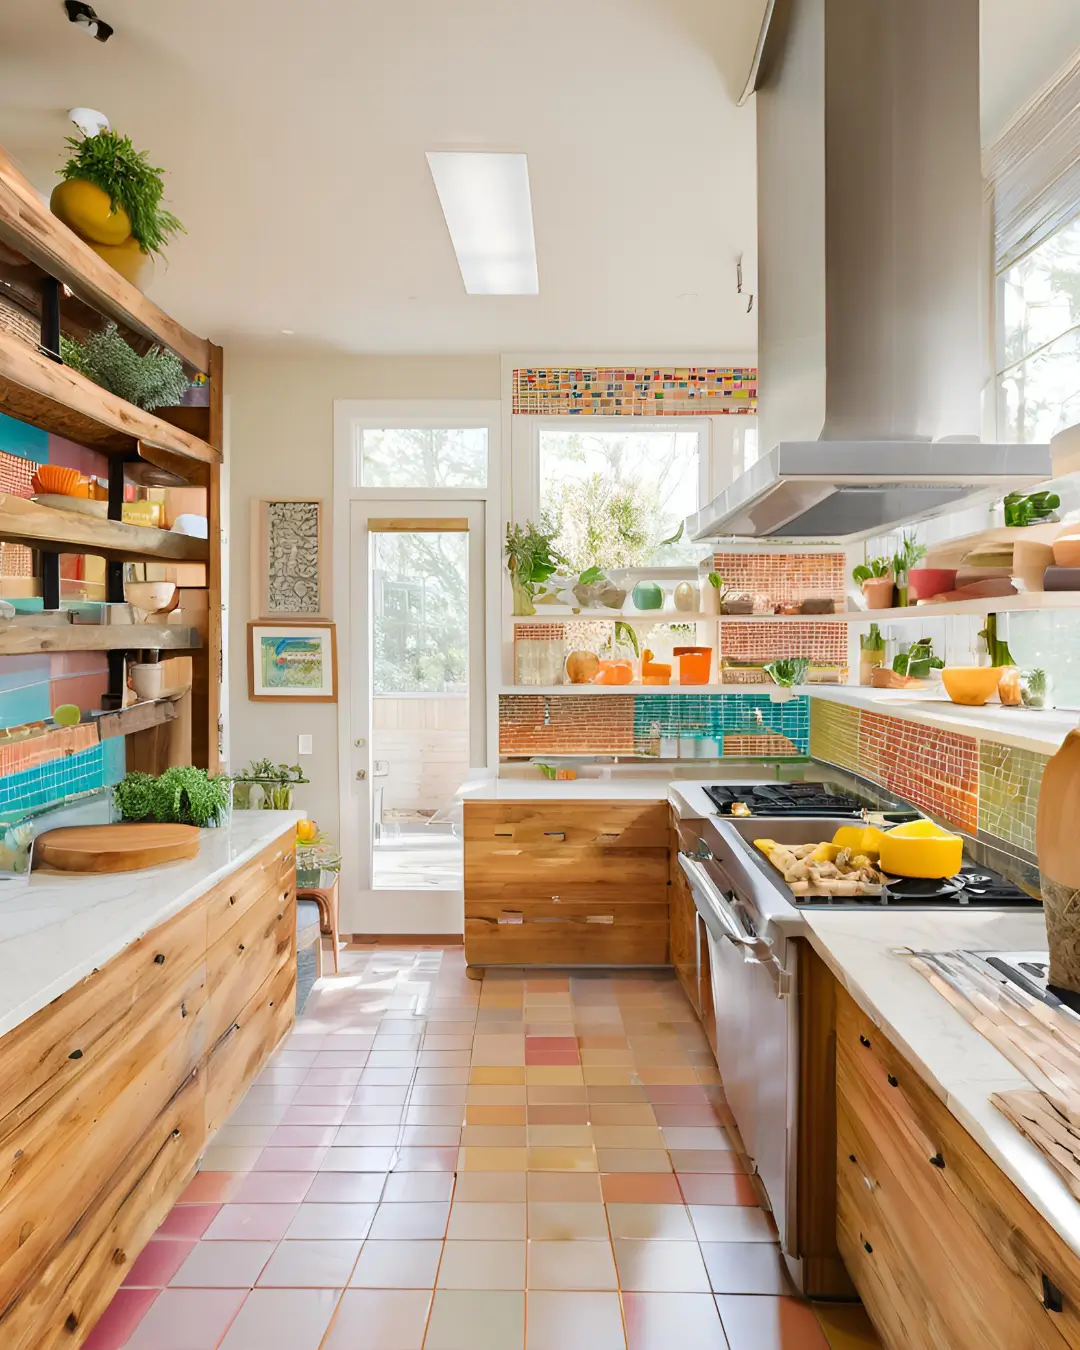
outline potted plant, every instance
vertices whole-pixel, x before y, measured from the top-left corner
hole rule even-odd
[[[859,681],[861,685],[869,685],[872,681],[871,677],[873,670],[882,667],[885,662],[886,641],[879,628],[877,623],[871,623],[869,633],[859,636],[860,660]]]
[[[853,568],[852,577],[860,586],[867,610],[878,610],[892,608],[894,584],[889,561],[883,557],[875,557]]]
[[[702,605],[703,612],[709,614],[719,614],[726,594],[722,577],[716,571],[711,571],[707,574],[705,582],[701,587]]]
[[[565,561],[553,546],[554,534],[546,521],[539,526],[528,520],[523,524],[507,524],[505,550],[513,597],[513,614],[518,617],[535,614],[534,596],[536,586],[548,580]]]
[[[299,765],[274,764],[268,757],[252,762],[233,780],[234,796],[238,809],[250,809],[251,789],[257,785],[261,790],[262,795],[261,808],[271,810],[292,810],[292,798],[294,786],[309,783]],[[240,798],[246,800],[247,806],[242,806],[235,790],[242,784],[247,784],[246,794],[241,790]]]
[[[1056,513],[1061,504],[1059,495],[1049,491],[1041,491],[1032,494],[1010,493],[1003,499],[1004,523],[1006,527],[1026,527],[1041,523],[1048,523],[1058,520]]]
[[[920,685],[931,676],[932,671],[944,668],[944,662],[933,653],[931,638],[921,638],[911,645],[908,650],[895,656],[890,669],[880,668],[871,673],[871,682],[876,688],[907,688]]]
[[[902,537],[901,545],[892,560],[892,573],[897,592],[897,603],[899,607],[908,607],[908,577],[911,570],[925,557],[927,550],[925,546],[916,542],[915,538],[905,533]]]
[[[122,820],[169,822],[189,824],[202,828],[228,825],[231,801],[230,781],[227,775],[210,775],[204,770],[188,765],[171,767],[158,777],[140,772],[130,772],[113,790],[114,803]]]
[[[175,215],[162,208],[163,169],[149,165],[146,153],[136,151],[130,139],[106,127],[93,136],[65,140],[71,154],[60,172],[63,181],[53,190],[50,202],[52,212],[117,271],[136,286],[144,282],[153,254],[161,255],[170,237],[184,228]]]
[[[786,702],[795,696],[794,691],[795,687],[806,682],[810,664],[809,659],[804,657],[781,658],[765,665],[764,669],[777,688],[771,696],[773,702]]]
[[[296,850],[297,887],[308,889],[323,889],[332,884],[332,875],[328,879],[324,874],[335,874],[340,871],[341,863],[340,854],[333,845],[328,835],[318,827],[316,821],[305,819],[297,823]]]
[[[177,355],[156,346],[140,356],[120,334],[116,323],[110,320],[104,328],[81,341],[61,335],[61,355],[64,363],[98,385],[130,403],[147,411],[180,404],[190,384]]]

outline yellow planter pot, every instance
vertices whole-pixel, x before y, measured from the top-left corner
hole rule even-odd
[[[50,198],[50,207],[54,215],[88,243],[110,246],[122,245],[131,235],[131,221],[125,210],[118,206],[114,209],[107,193],[95,185],[82,179],[68,179],[57,185]]]
[[[130,283],[141,289],[148,283],[152,272],[153,261],[151,256],[143,252],[135,239],[131,237],[119,246],[109,246],[87,241],[92,249]]]

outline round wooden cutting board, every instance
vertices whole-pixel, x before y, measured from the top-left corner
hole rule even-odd
[[[107,873],[136,870],[171,861],[196,857],[199,850],[199,831],[195,826],[167,823],[118,823],[120,824],[60,828],[44,833],[34,841],[34,864],[68,872]]]

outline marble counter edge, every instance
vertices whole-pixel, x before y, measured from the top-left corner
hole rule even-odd
[[[186,882],[179,891],[158,900],[150,896],[150,905],[134,924],[129,922],[60,972],[51,972],[47,981],[13,1005],[3,1006],[3,982],[0,978],[0,1037],[8,1034],[101,967],[133,943],[166,922],[262,851],[304,816],[300,811],[240,812],[241,818],[253,816],[252,825],[260,827],[244,840],[246,822],[238,826],[236,816],[228,828],[200,831],[204,846],[208,839],[219,847],[223,839],[239,843],[238,851],[187,881],[185,877],[203,861],[203,853],[186,863],[171,863],[130,873],[63,877],[31,877],[28,883],[19,884],[19,899],[84,884],[116,883],[120,878],[137,878],[153,885],[183,870]],[[11,890],[0,891],[0,955],[4,955],[4,902],[16,898]],[[38,928],[31,935],[47,932],[47,928]],[[16,942],[25,934],[17,934],[12,940]]]
[[[902,966],[913,996],[904,1004],[908,1011],[907,1026],[893,1013],[887,1012],[838,953],[828,934],[813,926],[821,916],[801,913],[801,932],[855,1002],[891,1042],[942,1104],[1065,1242],[1080,1257],[1080,1205],[1040,1151],[1023,1136],[989,1101],[993,1092],[1030,1089],[1028,1080],[909,965]],[[922,1003],[924,1017],[939,1018],[962,1045],[965,1061],[984,1064],[982,1072],[947,1074],[920,1047],[916,1020]],[[880,941],[881,953],[903,958],[914,949],[902,942]],[[948,943],[926,943],[924,949],[948,950]],[[980,941],[971,942],[972,950],[987,949]],[[932,1048],[941,1053],[941,1038],[936,1038]]]

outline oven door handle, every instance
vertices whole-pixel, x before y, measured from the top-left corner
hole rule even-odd
[[[729,898],[715,885],[704,866],[694,855],[680,850],[679,864],[693,889],[702,893],[719,920],[724,931],[723,935],[734,945],[742,949],[746,960],[767,967],[773,981],[777,997],[785,997],[790,990],[790,977],[776,957],[771,939],[747,934],[743,928]]]

